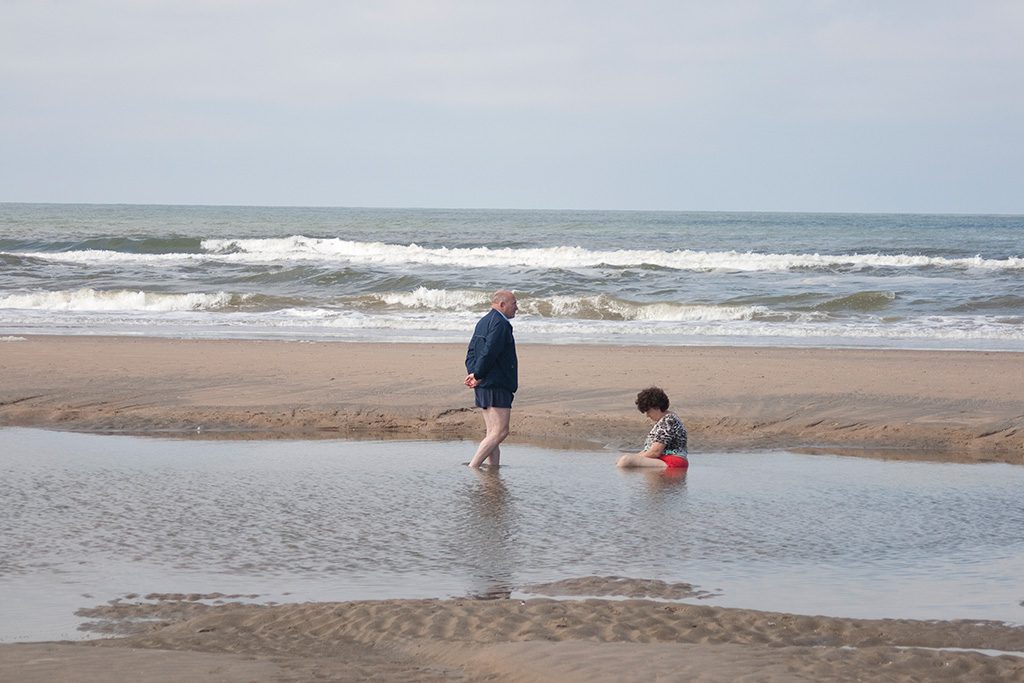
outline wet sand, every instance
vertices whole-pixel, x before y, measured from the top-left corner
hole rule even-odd
[[[1024,357],[1014,353],[704,347],[653,347],[553,346],[520,344],[521,384],[514,408],[511,439],[552,447],[633,449],[649,427],[632,405],[637,390],[655,383],[665,388],[691,432],[691,450],[770,449],[824,449],[845,454],[966,462],[993,461],[1024,464]],[[464,347],[450,344],[386,344],[168,340],[147,338],[30,337],[23,341],[0,341],[0,425],[42,427],[86,431],[201,434],[211,438],[336,437],[474,439],[481,435],[481,420],[472,408],[472,393],[462,385]]]
[[[457,680],[538,681],[682,680],[839,681],[1024,680],[1024,657],[920,648],[957,648],[1024,652],[1024,628],[985,622],[840,619],[642,600],[645,585],[619,582],[613,592],[626,600],[399,600],[269,606],[205,604],[188,596],[157,596],[148,603],[103,605],[85,613],[121,636],[83,643],[0,644],[0,680],[41,681]],[[652,383],[666,388],[692,433],[691,450],[797,448],[901,458],[1024,463],[1024,368],[1020,354],[755,348],[626,348],[521,345],[521,389],[515,403],[512,440],[578,448],[632,448],[648,426],[631,404],[637,390]],[[336,437],[476,438],[481,430],[468,390],[461,386],[463,347],[443,344],[390,345],[32,336],[24,341],[0,341],[0,425],[140,433],[181,433],[215,438]],[[556,594],[603,595],[608,583],[597,578],[553,589]]]
[[[781,681],[1007,681],[1024,679],[1024,656],[941,649],[1024,650],[1024,630],[987,622],[929,622],[902,620],[853,620],[729,609],[645,600],[400,600],[265,606],[233,604],[207,606],[195,601],[202,596],[147,596],[156,602],[99,606],[87,615],[130,630],[130,619],[157,620],[136,624],[135,633],[117,638],[83,642],[0,645],[0,680],[39,681],[249,681],[370,680],[393,681],[620,681],[624,680]],[[604,579],[594,576],[594,592],[599,594]]]

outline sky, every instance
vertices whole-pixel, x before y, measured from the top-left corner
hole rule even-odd
[[[387,207],[972,213],[1024,214],[1024,2],[989,0],[558,1],[114,0],[1,0],[0,5],[0,201]]]

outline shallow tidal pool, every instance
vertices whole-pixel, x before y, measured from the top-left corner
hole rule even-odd
[[[0,602],[4,610],[0,641],[78,638],[76,610],[127,596],[174,593],[245,595],[256,602],[469,596],[486,598],[529,597],[529,585],[595,575],[690,583],[704,596],[686,600],[724,606],[849,617],[966,618],[1024,623],[1024,467],[999,464],[965,465],[891,461],[783,452],[695,453],[685,476],[615,469],[615,454],[550,450],[513,444],[503,447],[503,468],[493,473],[464,467],[475,446],[468,442],[351,441],[218,441],[91,435],[13,428],[0,430]]]

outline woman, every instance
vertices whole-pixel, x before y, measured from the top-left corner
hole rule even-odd
[[[636,399],[637,408],[655,423],[648,435],[642,452],[625,454],[617,462],[618,467],[688,468],[687,449],[687,432],[680,418],[673,412],[669,412],[669,399],[663,390],[657,387],[650,387],[639,392]]]

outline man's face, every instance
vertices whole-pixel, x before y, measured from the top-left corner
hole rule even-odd
[[[511,297],[510,299],[499,302],[499,308],[506,317],[510,319],[513,319],[518,309],[518,303],[516,297]]]

